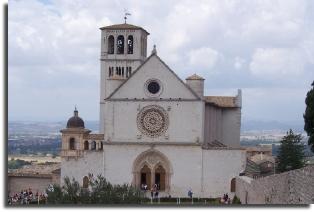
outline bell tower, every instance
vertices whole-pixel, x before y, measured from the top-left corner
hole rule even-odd
[[[100,133],[103,133],[104,111],[105,99],[109,97],[124,81],[130,77],[133,73],[145,60],[147,56],[147,37],[149,34],[146,30],[141,27],[125,23],[115,25],[107,26],[100,28],[101,32],[101,55],[100,59],[101,63],[100,74],[101,79],[100,86]]]

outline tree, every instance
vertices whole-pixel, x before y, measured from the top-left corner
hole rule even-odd
[[[300,143],[302,138],[301,134],[296,134],[296,136],[290,128],[290,130],[285,137],[284,136],[280,142],[281,144],[279,148],[278,161],[279,159],[278,167],[278,171],[282,172],[300,168],[304,167],[305,163],[304,158],[304,151],[303,153],[304,148],[302,144]]]
[[[312,89],[309,91],[308,92],[305,100],[306,106],[305,114],[303,115],[305,124],[304,127],[304,129],[309,137],[308,141],[308,145],[311,145],[311,149],[313,153],[314,151],[314,80],[312,84]]]
[[[106,180],[102,175],[98,175],[95,179],[90,173],[89,175],[89,188],[82,188],[79,184],[73,177],[72,182],[68,177],[64,178],[64,185],[62,188],[55,184],[53,190],[47,190],[49,204],[140,204],[145,201],[148,201],[144,196],[143,192],[133,187],[126,184],[120,185],[113,185]]]

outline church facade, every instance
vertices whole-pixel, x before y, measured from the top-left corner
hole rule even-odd
[[[240,89],[236,96],[227,97],[223,96],[204,96],[204,79],[195,74],[186,78],[185,82],[179,78],[176,74],[158,55],[155,47],[147,58],[147,37],[149,33],[141,27],[124,23],[101,28],[101,40],[100,119],[100,129],[97,135],[84,127],[84,121],[80,118],[76,109],[73,116],[68,120],[67,127],[61,131],[62,135],[61,166],[61,178],[67,177],[73,177],[85,187],[88,187],[89,173],[96,177],[100,173],[110,182],[114,184],[129,183],[141,189],[145,184],[148,190],[156,185],[161,196],[186,197],[188,190],[192,190],[195,197],[215,197],[234,192],[234,180],[245,168],[246,159],[245,152],[240,146],[241,106],[242,101]]]

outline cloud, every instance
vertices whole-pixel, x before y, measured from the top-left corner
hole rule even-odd
[[[167,0],[153,1],[131,0],[106,1],[100,0],[87,1],[81,0],[30,0],[26,1],[10,0],[8,16],[9,104],[16,106],[8,112],[17,115],[25,114],[25,109],[17,107],[27,101],[38,103],[27,108],[29,116],[39,116],[37,112],[40,108],[55,109],[50,98],[57,87],[64,93],[64,101],[59,101],[59,109],[54,112],[64,114],[62,109],[78,102],[78,98],[85,100],[88,119],[98,119],[98,111],[88,102],[98,102],[99,83],[100,27],[123,22],[123,12],[126,7],[132,15],[128,19],[128,23],[141,26],[151,33],[148,39],[148,56],[154,43],[157,45],[158,54],[182,79],[195,72],[206,78],[205,85],[207,90],[220,90],[224,94],[226,90],[235,90],[240,87],[250,89],[270,89],[278,86],[284,90],[306,88],[314,77],[314,2],[303,0],[200,0],[196,1],[184,0]],[[90,95],[80,96],[74,92],[89,89]],[[254,107],[263,111],[261,107],[253,102],[249,107]],[[281,99],[279,93],[274,93],[275,98]],[[297,110],[301,107],[291,106]],[[39,88],[42,92],[36,93]]]
[[[194,66],[200,69],[203,69],[204,71],[213,69],[217,63],[220,57],[223,57],[217,51],[208,47],[201,47],[203,48],[193,49],[188,53],[189,63],[192,66]]]
[[[234,68],[237,70],[239,70],[243,68],[246,62],[245,59],[244,59],[240,57],[236,57],[234,60]]]
[[[252,60],[250,64],[250,70],[252,74],[259,77],[272,78],[280,78],[288,76],[297,76],[301,75],[304,71],[305,62],[303,58],[301,53],[296,49],[280,48],[257,48],[252,56]]]

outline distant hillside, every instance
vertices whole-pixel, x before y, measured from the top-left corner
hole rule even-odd
[[[59,133],[62,128],[63,130],[66,126],[66,121],[54,122],[46,122],[26,121],[9,121],[8,126],[8,133],[9,135],[16,134],[38,134],[36,135],[46,134]],[[98,130],[98,121],[85,121],[85,127],[93,131],[93,132],[97,132]]]
[[[303,126],[304,128],[304,123],[284,123],[276,121],[268,121],[248,120],[243,120],[242,123],[241,130],[242,132],[249,131],[263,131],[274,130],[287,131],[290,129],[291,129],[296,132],[302,133],[304,131]]]
[[[62,129],[66,127],[66,121],[54,122],[47,122],[25,121],[10,121],[8,124],[8,134],[37,134],[58,133]],[[252,120],[246,121],[248,120],[242,120],[241,132],[252,131],[278,130],[283,131],[287,131],[291,128],[293,131],[301,133],[303,132],[303,123],[283,123],[276,121],[264,121]],[[93,131],[94,132],[98,132],[99,125],[97,121],[85,121],[85,127]]]

